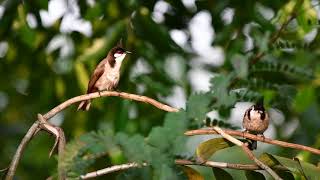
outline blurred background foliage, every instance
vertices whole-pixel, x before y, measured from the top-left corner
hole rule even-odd
[[[51,176],[56,177],[57,167],[67,169],[69,177],[77,177],[86,172],[129,161],[147,162],[152,166],[111,174],[103,178],[112,179],[184,179],[194,170],[173,165],[176,157],[194,158],[194,155],[224,162],[243,163],[250,162],[239,148],[226,144],[218,148],[215,144],[221,140],[208,141],[196,150],[197,145],[211,137],[205,136],[188,138],[183,136],[184,130],[205,127],[204,121],[227,128],[240,129],[243,113],[250,105],[263,96],[273,119],[265,136],[319,148],[320,146],[319,96],[320,76],[320,36],[318,32],[319,1],[303,0],[275,1],[241,1],[185,0],[181,1],[167,0],[151,0],[147,1],[131,0],[88,0],[84,1],[68,0],[32,1],[2,0],[0,6],[0,140],[0,170],[7,167],[21,139],[36,118],[36,113],[44,113],[67,99],[84,93],[91,73],[98,62],[104,58],[109,50],[113,46],[122,38],[126,48],[134,53],[127,57],[121,70],[121,79],[118,90],[144,95],[182,109],[179,113],[166,113],[149,105],[112,97],[95,99],[89,112],[77,112],[75,105],[52,118],[51,122],[62,127],[69,143],[63,159],[53,158],[48,159],[48,153],[54,140],[45,133],[41,133],[29,144],[18,168],[16,178],[21,179],[43,179]],[[313,166],[319,162],[319,157],[309,153],[267,145],[259,144],[258,156],[273,164],[281,164],[291,170],[281,175],[287,178],[300,178],[305,174],[310,180],[319,178],[319,167]],[[263,175],[256,172],[200,167],[193,167],[206,179],[226,177],[237,179],[247,179]],[[292,157],[297,157],[306,164],[301,165],[305,172],[297,167]],[[204,148],[215,148],[222,151],[201,154]],[[264,178],[271,178],[266,173]]]

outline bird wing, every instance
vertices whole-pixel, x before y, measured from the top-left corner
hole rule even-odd
[[[98,90],[95,88],[95,84],[100,77],[101,77],[104,72],[105,68],[102,66],[99,67],[99,65],[94,71],[94,73],[92,75],[88,85],[87,93],[97,92],[96,91]]]

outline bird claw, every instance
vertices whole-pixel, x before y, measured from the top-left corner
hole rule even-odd
[[[248,129],[247,131],[246,129],[242,131],[242,137],[245,138],[245,133],[248,133]]]

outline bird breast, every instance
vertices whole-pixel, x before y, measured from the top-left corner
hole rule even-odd
[[[269,122],[269,116],[267,112],[265,112],[254,110],[250,108],[250,109],[246,111],[243,121],[243,127],[248,131],[255,134],[261,134],[268,128]]]
[[[115,69],[108,67],[106,67],[104,72],[100,78],[98,80],[96,84],[96,88],[97,87],[99,91],[106,90],[111,90],[115,89],[119,81],[120,75],[119,71],[116,71]]]

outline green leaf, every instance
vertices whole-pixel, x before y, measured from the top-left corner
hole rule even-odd
[[[319,178],[317,177],[320,177],[320,168],[315,166],[315,165],[305,162],[298,162],[294,160],[283,157],[278,156],[269,154],[267,153],[263,153],[259,158],[260,160],[266,164],[271,167],[275,165],[281,165],[287,168],[292,172],[297,174],[300,175],[300,176],[305,174],[307,178],[311,180],[315,180]]]
[[[192,168],[187,166],[182,166],[182,168],[184,172],[188,178],[188,180],[204,180],[204,178],[199,172]]]
[[[87,88],[87,85],[89,81],[89,76],[87,71],[85,67],[84,68],[84,64],[80,62],[76,62],[75,65],[75,72],[80,88],[82,92],[86,92]]]
[[[48,1],[39,0],[35,0],[34,2],[36,6],[40,9],[42,9],[47,10],[48,8]]]
[[[224,109],[232,107],[235,103],[236,101],[236,97],[235,93],[231,92],[229,92],[228,88],[230,84],[232,79],[234,79],[234,76],[231,74],[226,76],[220,75],[218,75],[211,79],[211,88],[213,96],[215,99],[214,107],[220,108],[224,108]]]
[[[124,152],[125,155],[130,161],[139,163],[148,162],[150,161],[150,159],[147,147],[145,144],[144,139],[141,135],[135,135],[131,137],[123,133],[118,133],[116,136],[116,140],[120,145],[123,149],[125,153]]]
[[[19,19],[14,27],[17,28],[17,33],[19,37],[25,45],[32,49],[34,49],[36,45],[36,32],[29,27],[26,21],[26,13],[27,13],[25,8],[21,3],[18,7],[18,19]]]
[[[272,167],[276,165],[280,165],[280,162],[270,154],[266,153],[262,153],[264,154],[260,155],[259,160],[260,160],[268,166]]]
[[[294,175],[289,171],[283,171],[277,170],[279,171],[275,171],[280,177],[286,180],[295,180]]]
[[[254,171],[250,171],[246,170],[245,173],[245,177],[246,175],[247,180],[265,180],[265,179],[264,175],[258,172]]]
[[[202,143],[197,147],[196,151],[197,159],[201,162],[203,162],[207,160],[216,152],[220,150],[225,148],[232,147],[234,144],[223,138],[214,138],[216,139],[211,139]]]
[[[308,86],[300,89],[299,90],[294,100],[293,106],[296,111],[300,113],[304,111],[313,103],[315,98],[316,98],[315,91],[315,90],[312,86]]]
[[[250,71],[250,75],[258,75],[263,76],[266,78],[271,77],[271,75],[277,75],[278,78],[283,80],[282,82],[288,83],[288,80],[293,81],[302,81],[309,80],[314,78],[313,72],[309,69],[302,67],[297,66],[281,62],[261,62],[257,63],[253,66],[251,66]]]
[[[64,97],[65,93],[65,88],[66,88],[64,83],[62,79],[61,78],[57,78],[55,81],[55,85],[56,89],[55,87],[56,92],[56,96],[60,99],[62,99]]]
[[[232,176],[226,171],[220,168],[213,167],[212,169],[216,180],[233,180]]]
[[[175,154],[183,151],[185,147],[186,138],[183,134],[184,132],[187,128],[186,117],[186,113],[183,111],[181,111],[177,113],[170,113],[166,115],[165,122],[163,127],[157,127],[153,128],[149,135],[147,139],[148,144],[158,148],[158,149],[162,151],[171,154],[169,153]]]
[[[298,12],[297,21],[299,25],[298,34],[302,37],[313,29],[318,23],[317,12],[313,7],[310,0],[304,0]]]
[[[212,100],[212,99],[211,95],[207,93],[208,94],[199,93],[201,94],[194,94],[190,96],[188,100],[186,109],[188,118],[193,119],[200,123],[201,122],[204,120],[206,115],[210,109],[209,110],[209,105]]]
[[[61,171],[62,168],[68,175],[70,177],[78,176],[86,172],[86,169],[95,162],[96,159],[109,153],[109,149],[115,149],[117,148],[114,142],[113,137],[113,132],[108,130],[103,130],[105,131],[91,132],[83,135],[79,138],[67,144],[66,148],[62,155],[58,157],[58,167]]]

